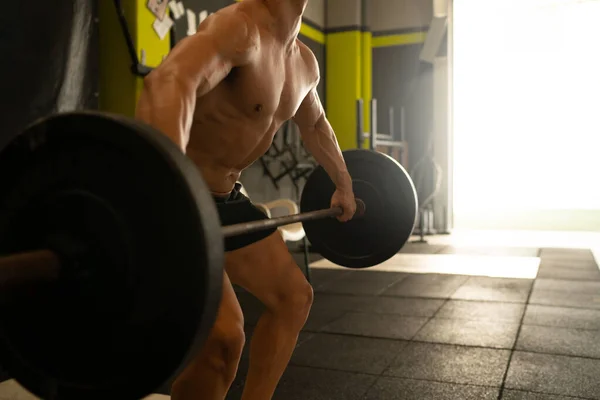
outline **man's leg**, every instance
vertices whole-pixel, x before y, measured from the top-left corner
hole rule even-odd
[[[222,298],[216,321],[207,340],[202,349],[172,385],[171,400],[189,400],[193,399],[220,400],[224,399],[236,375],[239,362],[245,341],[243,315],[230,281],[225,272],[224,277]]]
[[[282,375],[288,364],[296,344],[299,333],[306,321],[312,304],[313,294],[311,287],[293,259],[279,233],[275,233],[265,239],[244,248],[226,254],[226,270],[232,282],[244,288],[256,297],[266,306],[266,310],[257,323],[250,346],[250,362],[246,383],[242,397],[243,400],[266,400],[271,398]]]

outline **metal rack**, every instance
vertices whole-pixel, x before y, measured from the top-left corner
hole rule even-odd
[[[389,107],[388,111],[389,125],[389,133],[384,133],[378,132],[377,99],[372,99],[370,102],[371,115],[370,126],[370,132],[364,132],[364,99],[357,99],[357,148],[364,148],[365,141],[369,139],[369,149],[381,151],[384,149],[388,155],[394,156],[394,149],[397,153],[395,158],[403,165],[407,165],[408,148],[405,139],[405,116],[403,107],[400,108],[400,128],[397,135],[395,129],[395,111],[393,107]]]
[[[304,148],[298,134],[294,132],[292,122],[288,121],[277,135],[279,140],[274,140],[270,148],[266,154],[259,159],[259,161],[263,169],[263,174],[268,177],[275,188],[279,190],[279,182],[285,178],[289,178],[296,191],[296,195],[299,196],[302,181],[307,178],[316,166],[314,159]]]

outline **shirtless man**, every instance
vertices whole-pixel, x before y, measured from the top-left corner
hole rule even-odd
[[[342,222],[351,219],[356,210],[351,181],[334,133],[325,115],[316,90],[320,72],[315,56],[297,37],[307,0],[246,0],[220,10],[203,21],[195,35],[181,41],[157,69],[147,76],[137,110],[137,117],[160,130],[177,144],[197,165],[213,193],[223,225],[267,217],[239,192],[238,180],[242,171],[267,151],[276,132],[285,121],[292,119],[297,123],[306,148],[325,169],[337,187],[330,204],[343,208]],[[207,343],[195,359],[173,383],[172,400],[203,399],[224,399],[235,377],[244,342],[243,315],[231,283],[238,284],[259,299],[267,308],[255,327],[250,347],[250,363],[242,400],[265,400],[271,398],[295,348],[298,335],[308,316],[313,297],[312,289],[290,254],[281,236],[274,230],[232,238],[226,242],[224,287],[219,312]]]

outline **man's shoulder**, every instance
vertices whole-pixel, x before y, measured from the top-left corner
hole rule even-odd
[[[317,74],[317,80],[319,73],[319,65],[316,56],[309,46],[304,43],[301,39],[297,38],[296,43],[298,47],[303,60],[310,71],[312,71]]]
[[[254,20],[251,17],[247,6],[242,2],[237,2],[233,4],[223,8],[217,11],[206,20],[208,23],[213,22],[221,24],[226,24],[230,27],[236,27],[234,26],[242,27],[245,29],[251,28],[256,25]]]
[[[248,51],[256,49],[259,42],[260,32],[255,22],[248,11],[246,6],[242,8],[243,3],[236,3],[221,9],[216,12],[203,21],[199,28],[199,33],[206,32],[212,32],[216,37],[216,41],[220,43],[227,43],[227,45],[235,47],[238,52],[244,53]]]

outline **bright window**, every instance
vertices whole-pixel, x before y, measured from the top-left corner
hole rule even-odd
[[[469,221],[489,218],[524,218],[530,210],[600,210],[600,22],[600,0],[454,0],[454,200],[456,227],[469,227]]]

